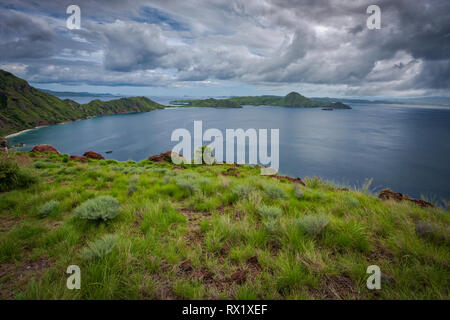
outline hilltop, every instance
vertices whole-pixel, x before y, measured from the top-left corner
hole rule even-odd
[[[222,106],[231,105],[229,106],[238,108],[244,105],[252,105],[259,106],[257,105],[274,106],[299,107],[310,108],[322,108],[345,109],[351,109],[351,107],[340,102],[314,101],[296,92],[292,92],[283,97],[277,96],[270,96],[266,95],[262,96],[250,96],[234,97],[226,99],[181,100],[171,101],[172,104],[187,106],[194,106],[198,107],[209,106],[217,107],[219,102]]]
[[[141,112],[145,112],[157,109],[163,108],[163,106],[145,97],[141,97],[123,98],[115,100],[106,101],[96,100],[86,104],[81,104],[69,99],[62,100],[57,97],[32,87],[25,80],[21,79],[6,71],[0,70],[0,135],[5,135],[22,130],[33,128],[38,126],[54,124],[67,121],[72,121],[95,116],[120,113]]]
[[[378,197],[367,189],[346,188],[317,178],[294,179],[280,176],[261,176],[259,167],[236,165],[174,165],[168,162],[96,160],[58,154],[33,152],[29,153],[10,153],[10,160],[20,164],[19,171],[14,179],[16,186],[5,183],[0,174],[0,186],[8,189],[0,194],[0,264],[3,275],[0,279],[0,299],[448,299],[448,263],[450,259],[449,216],[447,211],[387,190]],[[81,268],[81,290],[69,290],[66,286],[67,278],[66,269],[71,264]],[[382,273],[380,290],[369,290],[366,285],[369,265],[378,265]],[[6,162],[1,162],[0,171],[9,176],[18,170]]]

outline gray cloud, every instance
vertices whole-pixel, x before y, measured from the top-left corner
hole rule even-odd
[[[230,80],[266,87],[276,85],[318,85],[339,87],[342,94],[361,95],[407,93],[426,93],[450,88],[450,5],[448,1],[430,0],[413,3],[405,0],[392,1],[386,0],[375,1],[382,9],[382,30],[368,30],[366,26],[366,8],[374,1],[293,0],[231,1],[215,0],[181,1],[167,0],[139,1],[77,1],[82,10],[82,30],[68,31],[64,26],[68,2],[40,1],[38,7],[26,1],[6,0],[2,5],[16,10],[0,9],[0,65],[14,67],[19,63],[26,66],[24,75],[36,82],[83,83],[95,85],[155,85],[168,86],[176,84],[209,80]]]

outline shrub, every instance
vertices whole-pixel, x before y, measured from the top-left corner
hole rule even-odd
[[[281,216],[282,215],[282,211],[281,209],[277,207],[267,206],[264,205],[260,207],[259,206],[258,211],[264,218],[269,219],[275,219]]]
[[[88,200],[83,203],[75,209],[75,215],[80,217],[84,219],[95,220],[101,219],[105,221],[112,219],[118,215],[120,205],[118,201],[114,198],[110,196],[101,196]]]
[[[249,195],[256,190],[256,188],[250,185],[246,184],[241,184],[234,187],[233,192],[236,195],[240,198],[248,198]]]
[[[303,232],[315,237],[321,234],[324,229],[325,229],[329,222],[329,220],[326,216],[322,215],[307,215],[297,220],[297,224],[298,226]]]
[[[49,215],[57,212],[59,207],[59,201],[55,200],[51,200],[46,203],[39,209],[38,216],[42,218],[46,217]]]
[[[268,233],[273,234],[277,233],[279,226],[278,221],[274,219],[270,219],[272,220],[264,221],[263,224],[264,228],[266,229]]]
[[[186,177],[180,176],[175,178],[175,183],[180,189],[188,191],[191,194],[193,194],[199,191],[200,190],[196,182],[191,179],[187,179]]]
[[[2,158],[0,161],[0,192],[12,190],[18,188],[24,188],[30,186],[38,181],[37,177],[33,174],[31,170],[24,168],[19,167],[17,163],[11,159],[7,158]]]
[[[55,164],[47,161],[37,161],[33,163],[33,164],[35,168],[40,169],[50,168],[59,167]]]
[[[285,191],[280,187],[276,185],[271,184],[267,184],[263,186],[263,188],[264,190],[269,197],[273,199],[287,199],[288,197]]]
[[[81,252],[82,258],[86,260],[91,260],[103,257],[110,253],[113,250],[117,243],[118,237],[117,235],[107,234],[102,238],[94,242],[90,242],[87,247],[83,248]]]
[[[294,187],[294,192],[296,196],[298,199],[302,199],[304,196],[303,192],[301,188],[298,184],[295,184]]]
[[[138,187],[135,185],[129,185],[128,188],[128,194],[131,195],[138,191]]]

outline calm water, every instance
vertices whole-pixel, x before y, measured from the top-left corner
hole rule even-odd
[[[319,109],[310,109],[274,107],[245,107],[241,109],[220,109],[200,108],[168,109],[139,114],[115,115],[41,128],[10,139],[11,144],[24,142],[27,150],[36,144],[50,143],[63,153],[81,154],[89,150],[100,152],[107,158],[119,160],[142,160],[151,155],[169,150],[176,144],[170,141],[172,131],[177,128],[185,128],[193,132],[193,120],[203,120],[203,130],[210,128],[220,128],[224,134],[226,128],[280,128],[280,173],[299,177],[318,176],[341,183],[360,186],[366,178],[374,178],[372,187],[378,189],[388,186],[397,191],[418,197],[422,196],[450,199],[450,108],[389,105],[352,105],[352,110],[323,111]],[[104,153],[112,149],[111,155]]]

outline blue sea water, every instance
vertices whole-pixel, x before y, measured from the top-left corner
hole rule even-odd
[[[105,116],[37,129],[9,139],[10,144],[21,142],[26,144],[25,150],[29,150],[33,145],[46,143],[54,146],[63,153],[78,154],[91,150],[101,153],[107,158],[123,161],[131,159],[136,161],[148,158],[148,156],[172,149],[176,142],[171,142],[171,132],[178,128],[185,128],[192,132],[194,120],[203,120],[203,129],[218,128],[225,134],[225,129],[249,128],[262,129],[280,129],[280,173],[297,177],[317,176],[352,186],[361,186],[367,178],[373,178],[372,188],[378,190],[387,186],[398,192],[406,193],[416,197],[423,195],[429,198],[450,200],[450,108],[441,107],[382,104],[352,104],[352,110],[324,111],[320,109],[250,106],[240,109],[180,108],[157,110],[146,113]],[[106,154],[109,149],[114,152]]]

